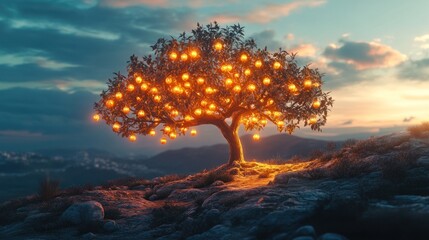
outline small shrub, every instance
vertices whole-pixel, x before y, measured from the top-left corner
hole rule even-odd
[[[332,167],[329,174],[332,178],[336,179],[339,178],[345,178],[356,177],[368,172],[370,168],[370,166],[366,163],[361,162],[357,156],[351,156],[351,158],[349,158],[339,159]]]
[[[225,182],[229,182],[233,181],[234,177],[227,172],[225,171],[213,171],[206,174],[201,176],[201,177],[194,186],[194,187],[199,188],[201,188],[209,186],[216,181],[220,180],[221,181]]]
[[[429,137],[429,122],[424,122],[419,125],[416,125],[408,127],[408,129],[407,129],[411,136],[417,138],[425,138]]]
[[[39,189],[39,193],[38,193],[41,200],[45,201],[53,198],[59,195],[60,191],[60,182],[57,180],[53,180],[48,177],[46,177],[40,182]]]
[[[184,175],[172,174],[173,175],[168,175],[156,178],[159,183],[166,183],[174,181],[180,180],[186,177]]]
[[[385,179],[395,182],[395,181],[399,181],[405,178],[407,173],[407,170],[416,164],[417,156],[417,155],[409,151],[403,151],[398,153],[397,153],[395,157],[386,161],[381,165],[382,175]]]
[[[162,207],[153,209],[152,214],[152,219],[151,226],[154,227],[161,226],[159,225],[174,223],[182,221],[185,217],[184,214],[186,210],[186,207],[182,206],[176,205],[175,204],[170,202],[166,202]]]

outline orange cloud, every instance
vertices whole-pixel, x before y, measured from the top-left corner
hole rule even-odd
[[[235,23],[240,21],[244,21],[254,23],[267,23],[275,20],[289,15],[293,12],[306,7],[316,7],[321,5],[325,3],[325,0],[303,0],[301,1],[294,1],[290,3],[282,4],[270,4],[263,7],[258,7],[244,15],[228,14],[222,14],[211,17],[210,21],[216,21],[220,23]]]
[[[294,53],[298,53],[296,54],[300,57],[312,57],[316,55],[317,50],[315,46],[311,44],[300,44],[296,46],[289,50],[289,52]]]

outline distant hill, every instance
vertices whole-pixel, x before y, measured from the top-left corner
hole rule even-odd
[[[217,145],[207,146],[195,148],[184,148],[176,150],[168,150],[145,160],[145,164],[151,169],[156,169],[166,173],[180,173],[184,174],[197,172],[206,169],[210,169],[225,163],[228,159],[228,144],[219,144]],[[253,141],[251,135],[244,135],[241,139],[245,153],[245,158],[248,160],[255,159],[259,161],[263,161],[272,159],[281,160],[286,160],[296,155],[302,157],[308,157],[316,150],[324,150],[329,142],[327,141],[303,138],[291,135],[283,134],[279,134],[262,138],[260,141]]]

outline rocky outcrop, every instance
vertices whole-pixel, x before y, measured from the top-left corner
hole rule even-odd
[[[404,133],[378,138],[374,138],[348,146],[335,152],[328,152],[314,159],[302,160],[280,165],[271,165],[254,162],[235,164],[232,168],[224,166],[212,171],[229,172],[235,179],[230,182],[215,179],[218,174],[211,174],[209,184],[201,184],[201,179],[207,179],[207,172],[169,181],[152,181],[140,186],[118,186],[113,188],[92,190],[76,196],[60,196],[47,203],[32,203],[16,209],[13,216],[18,219],[0,227],[0,237],[19,239],[35,238],[46,239],[165,239],[237,239],[312,240],[377,239],[395,239],[398,235],[406,239],[426,239],[429,233],[429,144],[424,140],[411,138]],[[68,222],[62,225],[56,222]]]

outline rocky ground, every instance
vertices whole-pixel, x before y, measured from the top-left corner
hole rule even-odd
[[[309,159],[293,159],[287,164],[272,164],[248,162],[227,166],[185,177],[168,176],[150,180],[128,180],[107,186],[88,189],[70,189],[51,199],[41,201],[39,197],[30,197],[3,204],[0,209],[0,238],[5,239],[185,239],[193,240],[204,239],[282,239],[305,240],[318,239],[322,240],[353,239],[429,239],[429,137],[414,138],[405,132],[356,142],[349,141],[342,149],[318,154]]]

